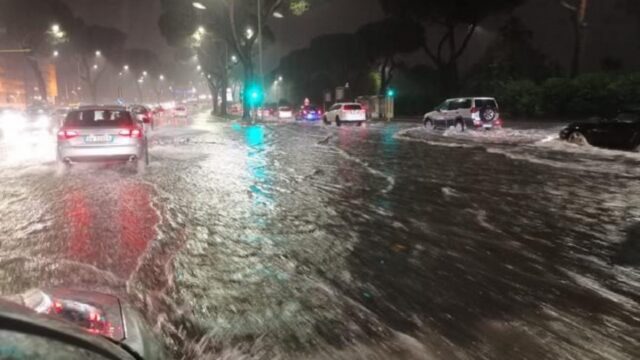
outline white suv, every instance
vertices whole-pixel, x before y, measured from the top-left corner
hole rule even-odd
[[[423,121],[425,126],[432,129],[438,127],[448,128],[452,126],[459,131],[463,131],[468,128],[473,129],[489,129],[502,127],[503,122],[500,117],[498,105],[494,98],[486,97],[472,97],[468,98],[456,98],[447,100],[432,111],[424,115]]]
[[[340,126],[344,123],[355,123],[359,126],[366,121],[366,112],[360,104],[356,103],[336,103],[324,114],[323,120],[325,124],[329,124],[334,123],[338,126]]]

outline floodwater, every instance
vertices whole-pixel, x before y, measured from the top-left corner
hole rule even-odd
[[[3,145],[0,157],[0,294],[20,293],[35,287],[61,286],[113,293],[137,305],[177,359],[639,359],[640,350],[640,155],[571,145],[557,141],[558,126],[521,127],[490,132],[431,132],[411,123],[375,123],[362,127],[273,122],[255,124],[210,122],[203,115],[191,123],[170,123],[151,133],[151,165],[142,171],[123,164],[81,164],[63,172],[54,164],[53,139]]]

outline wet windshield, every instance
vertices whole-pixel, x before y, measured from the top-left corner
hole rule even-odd
[[[342,359],[455,360],[585,359],[640,360],[640,118],[635,110],[640,100],[640,0],[0,0],[0,298],[10,299],[35,289],[95,292],[117,297],[117,303],[139,316],[174,359]],[[125,320],[95,304],[57,303],[33,303],[27,308],[62,320],[85,335],[111,337],[116,342],[134,338]]]

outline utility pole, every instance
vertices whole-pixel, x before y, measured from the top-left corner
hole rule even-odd
[[[263,46],[262,15],[262,0],[257,0],[258,22],[258,38],[259,46],[258,50],[259,54],[259,71],[260,83],[261,91],[264,91],[263,68]],[[264,108],[260,113],[261,121],[263,118]]]
[[[586,43],[587,27],[588,25],[586,21],[588,10],[589,0],[576,0],[572,1],[562,0],[559,3],[571,13],[572,22],[574,27],[574,43],[571,63],[570,74],[571,77],[575,77],[580,73],[581,61]]]

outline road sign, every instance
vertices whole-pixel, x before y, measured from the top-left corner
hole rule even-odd
[[[345,95],[345,88],[343,87],[337,87],[335,91],[335,95],[336,101],[339,101],[344,99]]]

